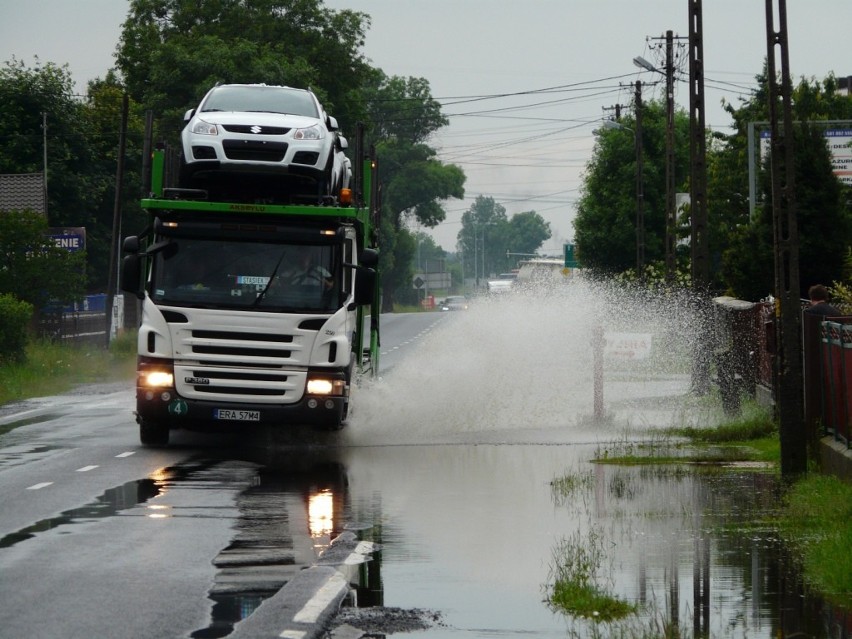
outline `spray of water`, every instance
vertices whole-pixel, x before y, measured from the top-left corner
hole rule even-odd
[[[703,335],[695,305],[681,294],[650,294],[626,287],[574,278],[570,283],[530,288],[493,297],[474,299],[469,310],[451,313],[417,345],[416,350],[382,379],[359,388],[347,437],[357,444],[477,441],[495,441],[504,436],[534,441],[537,433],[545,433],[549,442],[557,432],[573,441],[612,435],[620,429],[664,427],[691,421],[690,367],[693,341]],[[594,410],[595,382],[592,340],[597,326],[607,335],[619,333],[652,335],[651,356],[638,361],[604,358],[604,420]]]

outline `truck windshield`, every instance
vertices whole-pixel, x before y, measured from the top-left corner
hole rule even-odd
[[[150,295],[155,302],[170,305],[232,308],[248,310],[269,310],[331,313],[338,309],[345,301],[346,294],[340,284],[342,268],[339,245],[315,245],[213,240],[194,238],[174,238],[167,246],[156,254],[152,269]]]

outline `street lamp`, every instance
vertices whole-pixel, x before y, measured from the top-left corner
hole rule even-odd
[[[614,120],[605,120],[602,125],[602,129],[621,129],[631,132],[634,136],[634,142],[636,154],[636,265],[637,277],[641,282],[644,278],[645,253],[644,222],[644,191],[643,158],[642,137],[641,100],[637,103],[636,116],[636,130],[632,129]],[[598,135],[599,129],[592,132]]]
[[[638,56],[633,58],[633,62],[636,66],[652,72],[663,73],[663,72],[655,67],[648,61],[640,56]]]

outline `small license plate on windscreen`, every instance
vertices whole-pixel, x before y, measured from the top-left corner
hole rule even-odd
[[[243,410],[221,409],[214,409],[214,419],[218,420],[237,421],[260,421],[260,411]]]

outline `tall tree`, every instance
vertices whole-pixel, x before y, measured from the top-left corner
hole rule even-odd
[[[132,0],[128,17],[124,23],[116,58],[130,95],[160,118],[160,133],[174,142],[181,128],[184,110],[195,107],[206,91],[217,83],[268,83],[312,88],[319,96],[327,110],[338,119],[345,130],[354,130],[355,123],[364,117],[363,104],[359,97],[360,88],[373,71],[360,51],[370,19],[364,13],[347,10],[337,11],[325,8],[321,0],[219,0],[215,2],[188,3],[181,0]]]
[[[600,130],[592,158],[589,162],[574,223],[576,248],[583,256],[583,265],[605,273],[618,273],[636,267],[637,157],[635,143],[636,125],[634,117],[623,117],[617,128]],[[646,263],[665,261],[665,155],[666,107],[659,100],[644,104],[642,113],[643,125],[641,139],[643,152],[644,234]],[[678,110],[675,114],[675,181],[677,190],[684,191],[688,172],[688,115]]]
[[[88,95],[82,98],[74,93],[74,83],[67,68],[49,62],[29,68],[21,61],[12,60],[0,69],[0,101],[4,115],[0,122],[0,173],[29,173],[42,172],[45,155],[47,159],[48,227],[86,227],[89,291],[104,290],[108,277],[107,269],[113,218],[118,137],[123,90],[111,74],[106,80],[90,83]],[[141,120],[137,117],[132,119],[129,129],[127,189],[121,201],[123,211],[138,211],[138,167],[140,163]]]
[[[367,106],[372,126],[370,135],[379,156],[379,180],[382,187],[382,215],[386,223],[382,229],[381,262],[385,309],[390,310],[396,298],[404,298],[410,288],[416,243],[407,230],[408,222],[432,229],[447,217],[441,202],[450,198],[464,197],[464,173],[457,165],[444,165],[437,157],[437,152],[424,142],[436,131],[447,123],[437,102],[432,99],[426,79],[388,77],[380,72],[373,76],[371,85],[366,90]]]
[[[466,277],[477,279],[477,285],[481,285],[483,279],[502,272],[507,272],[516,266],[519,255],[534,255],[544,242],[552,236],[549,224],[535,211],[518,213],[509,218],[504,207],[489,197],[480,195],[466,212],[462,216],[462,228],[458,234],[457,249],[462,257]]]
[[[833,75],[821,82],[802,79],[793,91],[795,169],[797,221],[799,240],[801,295],[805,297],[806,290],[813,283],[828,283],[842,276],[845,256],[852,243],[852,189],[843,186],[833,173],[831,158],[824,135],[824,120],[852,120],[852,98],[839,93]],[[774,291],[774,272],[771,197],[771,183],[764,163],[760,178],[759,200],[753,220],[749,218],[747,178],[748,174],[747,137],[748,123],[768,121],[768,108],[765,88],[761,88],[738,108],[726,106],[734,121],[735,133],[721,139],[708,162],[708,185],[711,219],[718,218],[717,246],[721,257],[720,282],[730,294],[748,300],[758,300]],[[757,77],[761,87],[765,87],[766,74]]]

